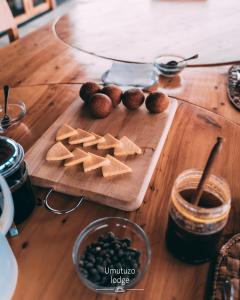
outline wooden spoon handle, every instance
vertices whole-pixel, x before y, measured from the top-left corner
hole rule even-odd
[[[215,159],[222,143],[223,139],[220,137],[218,137],[217,140],[216,144],[213,147],[209,156],[205,167],[201,178],[197,188],[191,199],[191,203],[195,205],[198,205],[201,198],[202,194],[204,190],[204,186],[208,178],[209,178],[211,169],[213,165]]]
[[[9,91],[9,87],[10,86],[6,85],[3,87],[4,91],[4,115],[7,115],[8,105],[8,99]]]

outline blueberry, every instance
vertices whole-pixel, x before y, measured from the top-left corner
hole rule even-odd
[[[117,256],[113,256],[112,261],[117,262],[119,261],[117,260],[119,260]]]
[[[95,274],[91,276],[91,281],[95,282],[99,282],[101,280],[101,276],[97,274]]]
[[[126,238],[122,241],[127,244],[127,247],[130,247],[131,243],[131,240],[127,238]]]
[[[114,247],[115,250],[119,250],[121,247],[122,246],[118,243],[114,243],[113,247]]]
[[[134,252],[134,257],[137,258],[139,258],[141,253],[140,251],[136,250],[132,250],[133,254]]]
[[[101,257],[97,257],[96,260],[97,263],[100,264],[103,262],[103,258]]]
[[[124,255],[124,252],[121,248],[118,252],[118,256],[121,257]]]
[[[106,242],[105,244],[104,242],[103,248],[105,249],[109,247],[110,245],[110,244]]]
[[[119,261],[116,265],[117,270],[118,269],[121,269],[122,267],[122,265]]]
[[[108,282],[108,278],[105,276],[101,278],[100,284],[104,286],[105,284],[106,286]]]
[[[87,263],[86,264],[86,269],[90,269],[93,268],[94,264],[93,266],[93,263],[89,262]]]
[[[96,268],[91,268],[89,271],[89,273],[93,275],[98,274],[98,272]]]
[[[87,277],[89,273],[88,272],[88,271],[84,269],[80,269],[81,273],[84,277]]]
[[[105,271],[103,266],[98,265],[97,267],[97,271],[102,274],[104,274]]]
[[[123,242],[122,244],[122,248],[125,248],[125,250],[128,246],[126,242]]]
[[[135,261],[132,265],[132,268],[136,269],[134,270],[138,269],[138,265]]]
[[[79,265],[81,268],[84,264],[84,261],[82,260],[79,261]]]
[[[108,239],[110,240],[114,240],[115,238],[115,234],[113,232],[109,232],[107,235]]]
[[[94,264],[95,262],[96,261],[94,256],[92,255],[91,254],[88,258],[88,260]]]
[[[114,250],[111,249],[107,252],[112,256],[114,255]]]

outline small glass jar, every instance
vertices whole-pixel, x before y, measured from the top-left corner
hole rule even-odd
[[[34,208],[36,202],[35,197],[30,179],[28,175],[28,172],[26,164],[24,160],[24,151],[21,145],[17,143],[13,140],[9,138],[1,136],[0,139],[0,173],[6,180],[12,193],[14,204],[14,208],[15,212],[14,219],[15,224],[17,225],[21,223],[30,215]]]
[[[154,65],[158,70],[162,76],[167,77],[174,77],[178,75],[179,73],[183,71],[186,66],[187,68],[187,62],[182,60],[184,60],[184,57],[173,55],[163,55],[155,58],[154,63]]]
[[[221,234],[227,222],[231,204],[231,196],[229,187],[226,181],[219,177],[212,175],[209,178],[198,206],[191,204],[191,199],[197,187],[202,175],[201,171],[191,169],[185,171],[178,176],[174,184],[171,195],[171,201],[166,239],[167,247],[173,255],[180,259],[190,263],[202,263],[208,261],[215,255],[219,245]]]
[[[140,226],[127,219],[119,217],[106,217],[101,219],[95,220],[82,230],[74,244],[72,255],[74,265],[79,276],[81,280],[87,287],[96,292],[107,294],[113,294],[117,292],[124,292],[129,289],[133,289],[143,278],[147,270],[150,263],[151,257],[151,251],[150,244],[148,238],[146,234]],[[91,282],[87,277],[82,274],[81,269],[79,262],[85,251],[87,246],[96,241],[100,235],[105,235],[109,232],[113,232],[117,237],[122,238],[131,238],[132,242],[132,247],[141,252],[140,260],[140,264],[138,274],[134,279],[127,283],[120,283],[116,286],[109,285],[108,287],[98,284]],[[123,279],[127,276],[123,275]]]

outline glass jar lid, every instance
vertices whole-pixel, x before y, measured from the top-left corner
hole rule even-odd
[[[17,143],[13,140],[7,137],[0,136],[0,174],[6,178],[7,177],[13,174],[19,167],[19,166],[23,160],[24,156],[24,151],[21,145]]]

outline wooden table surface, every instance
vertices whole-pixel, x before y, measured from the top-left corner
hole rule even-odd
[[[202,168],[212,145],[219,134],[226,139],[220,157],[214,168],[214,173],[223,177],[229,182],[232,194],[232,208],[229,221],[224,232],[223,240],[240,231],[238,219],[240,211],[240,188],[239,183],[240,137],[239,114],[228,102],[225,83],[228,67],[218,67],[214,68],[190,68],[183,72],[181,82],[179,78],[172,81],[160,80],[158,87],[168,88],[169,94],[179,99],[180,105],[142,206],[136,212],[128,213],[86,201],[78,210],[67,216],[60,216],[49,213],[41,204],[47,190],[37,189],[38,205],[33,214],[20,228],[21,232],[19,237],[10,240],[19,265],[19,276],[17,288],[13,300],[52,299],[120,299],[133,300],[139,299],[180,300],[205,299],[209,284],[208,278],[209,264],[193,266],[182,263],[170,255],[166,250],[164,240],[167,221],[170,192],[175,178],[182,171],[188,168]],[[7,131],[7,135],[23,145],[26,152],[47,129],[66,109],[74,101],[79,101],[78,92],[82,83],[89,79],[99,81],[103,72],[111,66],[111,61],[96,57],[71,48],[65,45],[55,37],[49,25],[26,37],[0,50],[0,85],[9,84],[13,87],[11,94],[11,99],[23,99],[27,106],[28,113],[20,125]],[[82,229],[93,220],[106,216],[124,216],[134,221],[144,228],[150,240],[152,252],[152,261],[144,280],[138,285],[145,291],[137,291],[111,297],[95,294],[83,286],[76,274],[72,263],[71,254],[74,241]],[[71,205],[75,198],[58,194],[54,194],[54,200],[61,205]]]
[[[184,57],[189,57],[198,52],[199,59],[189,63],[196,65],[207,65],[240,61],[240,38],[239,31],[240,5],[238,0],[195,0],[191,1],[181,0],[174,1],[158,0],[124,0],[124,4],[118,0],[107,0],[101,1],[93,0],[77,4],[70,12],[56,23],[56,32],[59,38],[70,45],[86,52],[117,60],[135,62],[153,62],[154,58],[160,55],[178,54]]]

